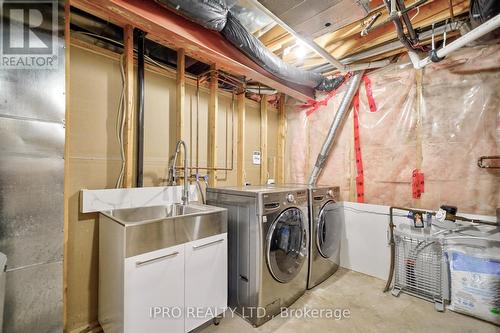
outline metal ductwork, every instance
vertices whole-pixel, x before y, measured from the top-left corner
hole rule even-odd
[[[280,78],[303,85],[311,87],[318,87],[324,81],[324,77],[320,74],[310,71],[302,70],[286,63],[263,45],[256,37],[249,33],[246,29],[230,11],[227,16],[227,21],[221,33],[225,38],[263,68]]]
[[[323,90],[334,89],[339,85],[332,84],[331,80],[316,72],[303,70],[286,63],[263,45],[261,41],[249,32],[241,23],[237,17],[230,12],[230,9],[225,0],[206,0],[202,1],[192,0],[155,0],[160,4],[172,11],[208,29],[220,32],[227,40],[259,65],[277,77],[298,84]]]
[[[359,71],[354,74],[350,81],[345,94],[332,122],[330,129],[318,155],[317,159],[310,176],[308,183],[311,185],[316,185],[318,178],[322,171],[331,149],[335,141],[336,136],[344,119],[349,113],[351,103],[358,90],[364,71]]]

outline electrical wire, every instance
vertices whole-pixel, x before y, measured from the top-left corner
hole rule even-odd
[[[120,173],[116,183],[116,188],[120,188],[123,187],[123,181],[125,170],[125,157],[124,138],[125,116],[125,78],[124,57],[124,53],[120,57],[120,71],[122,83],[122,87],[119,104],[117,116],[116,126],[115,128],[120,149],[121,165]]]
[[[75,31],[76,34],[80,34],[89,36],[93,37],[110,42],[117,45],[117,46],[124,47],[123,43],[113,39],[93,33],[89,32],[81,31]],[[149,56],[145,54],[144,56],[146,61],[151,64],[153,64],[161,68],[171,72],[175,72],[177,70],[173,67],[172,67],[162,64],[157,61],[156,61]],[[189,73],[184,74],[191,79],[196,79],[196,76]],[[134,52],[138,52],[137,51],[134,47]]]
[[[386,216],[390,216],[390,214],[388,213],[382,213],[365,210],[357,209],[356,208],[344,207],[344,210],[359,213],[367,213],[377,215]],[[401,214],[393,214],[393,216],[404,217],[408,217],[407,215]]]
[[[124,47],[124,44],[111,38],[110,38],[93,33],[89,32],[81,31],[74,31],[75,34],[79,34],[86,35],[98,38],[99,39],[105,40],[113,43],[116,44],[121,47]]]
[[[415,8],[417,9],[416,13],[410,18],[410,22],[412,20],[419,15],[420,9],[420,7]]]

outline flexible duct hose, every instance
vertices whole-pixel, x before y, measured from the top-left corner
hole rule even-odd
[[[335,89],[343,82],[338,78],[329,79],[318,73],[301,69],[286,63],[263,45],[261,41],[252,34],[242,25],[238,18],[231,13],[225,0],[155,0],[160,4],[179,15],[208,29],[220,32],[228,41],[245,54],[260,66],[277,77],[290,82],[324,91],[330,91]]]

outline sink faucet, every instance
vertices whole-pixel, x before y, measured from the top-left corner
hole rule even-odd
[[[187,154],[187,148],[185,143],[183,140],[179,140],[176,145],[176,148],[172,164],[171,171],[171,185],[176,185],[176,168],[177,158],[181,150],[181,146],[183,146],[185,154],[184,155],[184,185],[182,195],[182,201],[183,205],[187,205],[189,201],[189,186],[188,177]]]

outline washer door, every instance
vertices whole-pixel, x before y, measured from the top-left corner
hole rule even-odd
[[[328,201],[321,209],[316,225],[316,245],[319,252],[324,258],[330,258],[337,254],[340,248],[341,234],[341,221],[339,215],[339,208],[335,205],[334,201]]]
[[[307,258],[307,253],[308,237],[305,217],[301,210],[297,208],[290,208],[283,211],[274,221],[269,230],[267,238],[267,261],[268,267],[273,277],[279,282],[286,283],[292,280],[300,271]]]

